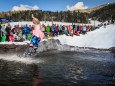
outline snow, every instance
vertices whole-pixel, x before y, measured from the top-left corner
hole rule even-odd
[[[86,47],[99,48],[104,49],[108,49],[112,47],[115,47],[115,25],[111,25],[113,24],[106,26],[106,28],[102,27],[100,27],[100,28],[90,32],[86,32],[88,33],[86,35],[74,36],[73,37],[69,36],[63,35],[56,37],[52,38],[55,39],[59,39],[62,45],[66,44],[71,46]],[[27,24],[32,25],[32,22],[24,22],[26,23],[22,22],[17,22],[19,23],[11,23],[11,25],[22,24]],[[67,25],[72,24],[70,23],[54,22],[54,23],[58,24]],[[26,44],[30,42],[21,42],[17,43],[16,41],[17,46],[19,44],[23,44],[21,45]],[[44,23],[47,25],[49,24],[49,25],[53,23],[51,22],[46,22],[46,23],[42,21],[41,24]],[[3,42],[5,43],[0,43],[1,44],[11,44],[13,43]],[[95,22],[96,25],[100,23],[96,21]],[[92,21],[92,25],[94,22],[95,21]]]
[[[62,44],[66,44],[71,46],[86,47],[98,48],[107,49],[113,47],[115,47],[115,25],[108,25],[106,28],[102,27],[99,29],[95,29],[97,30],[89,32],[85,35],[76,36],[70,37],[69,37],[65,35],[60,36],[55,38],[55,39],[59,39]]]
[[[23,22],[10,22],[10,24],[12,27],[12,28],[16,25],[22,26],[20,25],[27,25],[25,24],[33,26],[32,25],[34,24],[30,21],[31,22],[25,21]],[[72,25],[72,23],[64,22],[59,22],[53,21],[53,25],[54,24],[59,25]],[[43,24],[47,26],[47,25],[51,26],[52,24],[52,22],[50,21],[45,21],[47,22],[43,21],[40,21],[41,25]],[[73,23],[75,24],[84,25],[84,24],[78,23]],[[94,25],[92,24],[85,24],[86,25]],[[6,25],[7,25],[7,24],[6,23]]]
[[[90,23],[94,25],[94,23],[96,27],[97,25],[101,23],[99,21],[91,20],[90,19]]]

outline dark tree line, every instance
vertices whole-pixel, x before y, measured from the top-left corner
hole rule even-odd
[[[87,21],[88,17],[88,13],[80,13],[79,11],[75,12],[77,11],[70,12],[72,11],[67,11],[53,12],[49,11],[35,10],[30,10],[26,11],[17,11],[13,12],[9,11],[10,12],[4,12],[0,13],[0,17],[2,18],[6,18],[10,19],[14,21],[31,21],[32,19],[31,18],[31,14],[33,14],[38,18],[39,18],[40,21],[52,21],[52,17],[54,21],[56,21],[63,22],[61,21],[66,22],[81,23],[88,23],[88,19]]]
[[[52,19],[55,21],[63,22],[67,22],[80,23],[88,23],[88,19],[90,18],[98,20],[102,22],[110,20],[115,20],[115,3],[111,3],[113,4],[109,4],[100,9],[92,11],[91,13],[83,13],[78,10],[79,11],[63,11],[57,12],[59,11],[55,12],[49,11],[35,10],[21,11],[17,11],[1,12],[0,14],[0,18],[6,18],[10,19],[14,21],[29,21],[33,20],[31,18],[31,14],[33,14],[38,18],[39,18],[40,21],[52,21]]]
[[[112,4],[108,4],[104,7],[98,10],[91,12],[90,17],[93,18],[97,18],[95,19],[102,22],[107,21],[111,21],[115,20],[115,3],[110,3]]]

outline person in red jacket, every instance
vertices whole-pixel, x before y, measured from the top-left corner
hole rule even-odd
[[[82,28],[83,28],[80,24],[79,29],[81,35],[82,32]]]

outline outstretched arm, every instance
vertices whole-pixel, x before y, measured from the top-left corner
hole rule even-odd
[[[39,20],[35,17],[34,16],[32,13],[33,22],[37,22],[35,23],[39,24]]]

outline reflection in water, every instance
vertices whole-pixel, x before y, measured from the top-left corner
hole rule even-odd
[[[33,75],[32,82],[32,86],[40,86],[40,70],[38,66],[36,65],[34,65],[34,70],[35,74]]]
[[[11,61],[13,60],[8,61],[0,60],[0,86],[87,86],[106,86],[110,83],[112,83],[113,75],[115,75],[115,60],[114,56],[111,52],[99,51],[93,51],[75,52],[62,52],[54,50],[53,51],[49,51],[41,53],[40,53],[34,57],[30,58],[25,58],[23,59],[27,59],[28,63],[30,62],[30,64],[27,64],[27,62],[23,63],[21,63],[17,61]],[[30,59],[34,60],[35,63],[31,63]],[[39,63],[40,60],[44,62]]]
[[[31,64],[29,65],[12,62],[9,62],[1,60],[0,61],[0,86],[39,86],[40,82],[40,71],[38,66],[36,65]]]
[[[67,76],[67,78],[70,78],[71,76],[71,79],[80,80],[86,79],[86,77],[84,76],[82,68],[78,67],[74,64],[71,64],[67,67],[69,68],[69,72]]]
[[[23,74],[23,70],[21,66],[19,64],[15,64],[15,75],[18,76],[22,74]],[[9,65],[10,65],[10,64],[9,63]],[[9,66],[9,68],[10,68],[10,67]]]

